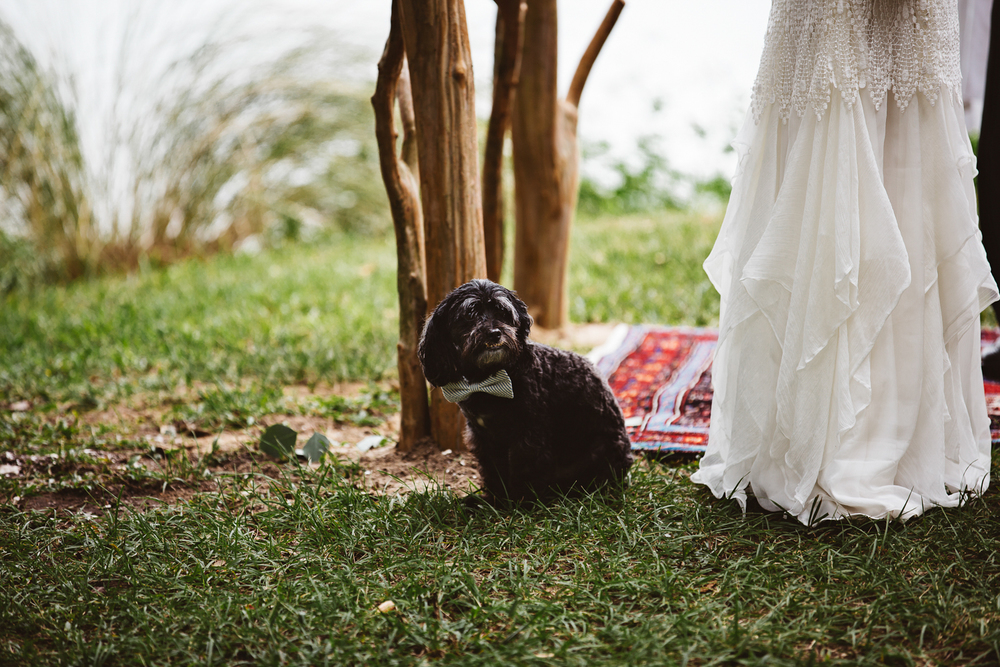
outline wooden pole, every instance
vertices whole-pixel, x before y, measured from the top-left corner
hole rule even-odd
[[[624,7],[624,0],[615,0],[581,60],[565,100],[558,100],[556,79],[558,32],[556,0],[530,0],[526,18],[521,74],[515,100],[512,133],[514,156],[516,223],[514,286],[540,327],[561,328],[569,320],[566,287],[570,231],[575,211],[579,182],[579,152],[577,138],[578,103],[591,68]]]
[[[557,249],[561,206],[559,196],[561,173],[556,145],[557,91],[557,21],[556,0],[531,0],[526,17],[521,71],[513,112],[512,133],[516,220],[514,286],[538,325],[549,328],[559,324],[559,317],[549,311],[560,302],[549,294],[557,278],[552,253]]]
[[[503,152],[506,133],[509,126],[514,92],[518,83],[524,32],[524,19],[527,9],[527,3],[520,0],[496,0],[498,7],[496,26],[493,89],[493,102],[484,151],[483,182],[483,213],[487,274],[490,280],[499,282],[503,266],[504,249]]]
[[[388,196],[395,229],[397,248],[397,287],[399,298],[399,339],[397,351],[401,404],[401,432],[398,448],[403,451],[410,451],[417,441],[430,435],[430,421],[426,385],[417,354],[417,349],[427,308],[427,298],[424,259],[424,236],[422,212],[419,197],[419,184],[414,115],[397,4],[394,2],[389,36],[380,62],[376,90],[372,98],[376,122],[376,131],[382,175]],[[394,108],[398,98],[403,130],[402,154],[397,156]]]
[[[482,208],[478,169],[477,127],[475,118],[473,71],[463,0],[399,0],[403,36],[411,79],[420,172],[420,188],[425,232],[428,305],[433,307],[451,290],[471,279],[486,277]],[[440,448],[464,449],[464,422],[456,406],[445,401],[437,388],[431,393],[431,431]]]

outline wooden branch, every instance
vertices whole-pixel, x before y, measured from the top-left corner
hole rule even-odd
[[[625,6],[624,0],[613,0],[612,4],[596,33],[582,57],[573,78],[566,96],[566,102],[578,107],[582,92],[592,67]]]
[[[526,17],[522,67],[514,105],[512,128],[513,163],[515,187],[516,226],[514,256],[514,288],[527,306],[538,327],[555,329],[561,326],[562,301],[552,292],[564,267],[560,262],[564,204],[560,198],[562,170],[558,139],[559,134],[558,61],[558,0],[530,0]]]
[[[514,288],[528,306],[538,327],[560,329],[568,320],[567,274],[569,242],[579,188],[579,156],[577,126],[579,100],[591,69],[624,6],[624,0],[614,0],[601,25],[580,61],[566,98],[558,100],[556,69],[558,33],[557,0],[531,0],[525,24],[524,60],[516,97],[512,134],[516,214]]]
[[[510,123],[512,102],[519,76],[524,33],[524,20],[528,4],[518,0],[496,0],[498,7],[496,25],[493,93],[493,103],[486,139],[484,161],[482,173],[484,234],[488,278],[499,283],[504,257],[503,151],[506,133]]]
[[[419,158],[421,203],[424,221],[428,303],[435,305],[455,288],[471,279],[486,277],[482,214],[482,204],[473,67],[463,0],[397,0],[409,70],[416,127],[416,141]],[[456,405],[446,402],[438,388],[431,392],[431,432],[438,446],[444,449],[463,449],[465,421]]]
[[[399,450],[410,451],[417,441],[430,435],[430,420],[425,381],[417,355],[418,343],[427,309],[427,300],[422,209],[420,204],[413,108],[408,76],[405,69],[405,54],[397,3],[394,1],[388,41],[378,67],[379,72],[375,92],[371,100],[374,109],[381,170],[388,197],[394,225],[397,244],[397,284],[400,312],[400,336],[397,349],[401,404],[401,429]],[[398,97],[404,132],[401,160],[396,153],[395,104]]]

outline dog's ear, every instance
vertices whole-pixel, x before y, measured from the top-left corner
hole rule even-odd
[[[525,341],[528,337],[531,327],[533,323],[533,319],[529,313],[526,304],[514,295],[512,293],[513,298],[512,301],[518,316],[518,337],[521,342]]]
[[[427,319],[418,348],[418,357],[423,369],[424,376],[430,384],[439,387],[462,379],[458,370],[459,354],[451,339],[451,310],[446,298]]]

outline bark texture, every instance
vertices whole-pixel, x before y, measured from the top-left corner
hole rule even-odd
[[[394,2],[389,37],[381,60],[375,93],[372,98],[376,121],[376,131],[382,175],[389,201],[394,224],[397,247],[397,286],[399,298],[399,338],[397,352],[401,405],[401,428],[399,449],[409,452],[417,441],[430,435],[430,419],[426,384],[417,355],[417,349],[427,308],[427,293],[425,280],[423,219],[420,199],[414,114],[398,9]],[[394,112],[398,100],[403,129],[403,139],[400,155],[396,153],[397,135]]]
[[[524,19],[527,9],[527,3],[520,0],[496,0],[498,7],[496,26],[493,89],[493,102],[484,151],[483,182],[483,213],[487,274],[490,280],[499,282],[502,271],[505,251],[504,226],[503,163],[504,142],[510,122],[514,91],[518,83],[524,32]]]
[[[530,0],[526,17],[522,64],[514,107],[512,134],[515,184],[516,226],[514,286],[539,326],[559,329],[569,320],[566,287],[570,231],[575,212],[579,181],[579,152],[577,138],[578,104],[590,70],[624,6],[624,0],[615,0],[578,66],[566,99],[560,101],[557,90],[557,57],[558,33],[556,0]]]
[[[473,70],[463,0],[399,0],[401,23],[413,94],[417,151],[419,157],[421,201],[424,219],[428,305],[432,308],[451,290],[473,278],[486,277],[482,211],[478,166],[477,130],[474,103]],[[441,448],[463,449],[464,421],[456,406],[445,401],[436,388],[431,395],[431,432]]]

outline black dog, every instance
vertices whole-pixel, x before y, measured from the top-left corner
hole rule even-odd
[[[524,303],[506,288],[486,280],[474,280],[454,290],[441,301],[427,321],[419,347],[419,358],[428,382],[443,389],[447,399],[458,403],[467,420],[467,434],[488,494],[497,501],[548,500],[561,494],[593,490],[613,482],[623,483],[633,459],[621,411],[611,391],[587,360],[576,354],[527,341],[532,320]]]

